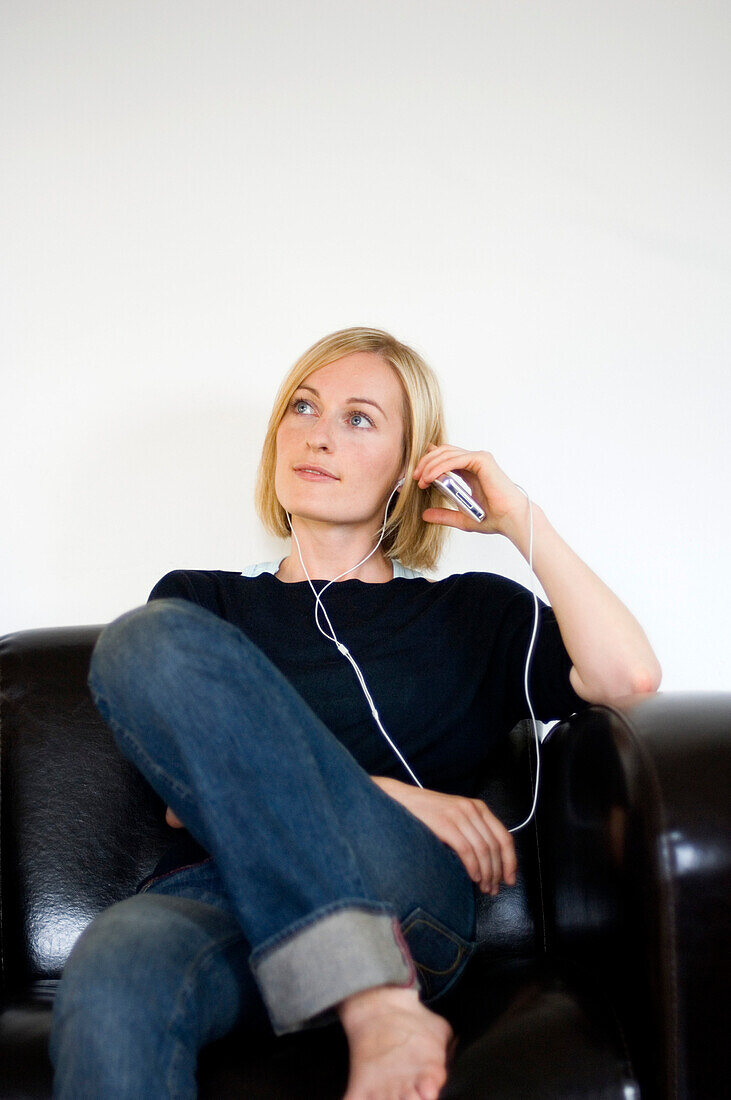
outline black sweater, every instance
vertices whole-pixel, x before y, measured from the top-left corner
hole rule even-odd
[[[524,667],[533,627],[534,603],[531,591],[496,573],[468,572],[432,582],[420,577],[397,577],[386,583],[367,583],[353,579],[335,582],[322,598],[336,634],[359,665],[384,726],[425,788],[476,797],[488,755],[521,719],[531,717],[524,691]],[[314,711],[370,775],[391,776],[405,782],[414,782],[377,726],[350,663],[315,626],[315,599],[308,582],[285,583],[268,572],[252,577],[226,571],[175,570],[160,579],[148,599],[178,597],[192,601],[239,627],[275,664]],[[562,719],[589,705],[576,694],[569,681],[570,662],[552,609],[539,599],[539,624],[530,665],[529,692],[537,721]],[[207,855],[185,830],[179,830],[172,847],[152,874],[158,875]],[[314,580],[318,592],[326,582]]]

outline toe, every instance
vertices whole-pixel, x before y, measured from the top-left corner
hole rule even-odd
[[[444,1082],[437,1083],[436,1076],[432,1073],[422,1075],[417,1081],[417,1088],[414,1096],[414,1100],[437,1100],[441,1086]]]

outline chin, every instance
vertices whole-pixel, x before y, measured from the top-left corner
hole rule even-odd
[[[278,487],[275,482],[275,494],[282,507],[292,515],[305,519],[320,521],[329,520],[335,522],[339,520],[338,512],[342,511],[342,502],[339,506],[334,501],[328,498],[329,490],[324,484],[315,482],[309,483],[304,482],[293,485],[288,485],[282,492],[278,491]]]
[[[327,523],[337,526],[367,521],[368,517],[360,514],[360,509],[354,508],[350,511],[340,503],[313,500],[305,495],[292,493],[277,497],[283,508],[293,517],[306,521],[318,523]]]

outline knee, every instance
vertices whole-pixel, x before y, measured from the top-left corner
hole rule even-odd
[[[200,609],[180,597],[153,601],[125,613],[110,623],[101,631],[92,653],[88,677],[89,685],[93,692],[108,696],[112,694],[114,687],[127,683],[138,686],[156,668],[175,660],[185,627]]]
[[[56,993],[53,1017],[57,1024],[69,1018],[82,1016],[89,1019],[117,1019],[128,1012],[133,1017],[154,1000],[154,990],[160,991],[182,968],[189,948],[190,929],[177,916],[174,906],[168,906],[158,898],[136,895],[113,904],[95,917],[82,933],[69,954]]]
[[[88,1033],[94,1035],[94,1042],[114,1041],[115,1030],[127,1028],[144,1035],[166,1025],[173,1014],[192,1004],[188,1023],[194,1031],[199,1024],[196,1008],[198,995],[236,1006],[239,997],[236,974],[247,973],[250,948],[234,917],[199,903],[180,898],[152,894],[132,896],[108,907],[87,926],[69,955],[56,992],[52,1020],[52,1050],[56,1050],[72,1033],[79,1042]]]
[[[66,962],[54,999],[50,1045],[53,1062],[62,1041],[62,1036],[72,1030],[76,1036],[76,1041],[86,1041],[87,1034],[101,1036],[110,1021],[119,1020],[122,1004],[132,998],[139,1006],[143,1001],[143,976],[136,965],[136,957],[130,941],[131,923],[116,911],[116,905],[98,915],[84,931],[76,942]]]
[[[142,963],[142,971],[147,967],[149,960],[143,960],[145,943],[155,943],[156,932],[143,905],[137,904],[142,900],[137,895],[113,904],[101,912],[88,924],[75,943],[65,964],[55,1000],[61,1004],[78,996],[93,1000],[96,992],[117,989],[135,980],[138,961]]]
[[[74,1065],[80,1058],[91,1072],[111,1072],[115,1063],[124,1068],[125,1060],[132,1050],[144,1052],[145,1044],[155,1046],[161,1029],[165,1029],[170,1013],[170,992],[178,989],[183,955],[180,929],[170,931],[171,921],[165,907],[148,904],[151,899],[135,896],[115,903],[95,917],[76,942],[66,962],[54,999],[49,1046],[49,1054],[54,1067]]]

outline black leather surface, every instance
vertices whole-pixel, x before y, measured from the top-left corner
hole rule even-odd
[[[455,991],[444,999],[439,1011],[449,1019],[461,1040],[442,1096],[444,1100],[471,1100],[478,1097],[517,1100],[533,1097],[607,1098],[613,1100],[633,1100],[638,1094],[620,1031],[597,998],[568,983],[542,964],[514,963],[497,967],[476,955]],[[249,1100],[340,1100],[346,1088],[348,1069],[347,1041],[339,1024],[264,1042],[240,1029],[204,1048],[198,1063],[199,1096],[204,1100],[244,1096]],[[8,1005],[0,1016],[0,1094],[3,1100],[51,1096],[52,1070],[47,1050],[52,1010],[41,989],[40,999],[25,998],[21,1003]]]
[[[137,881],[163,852],[168,832],[160,799],[119,751],[90,698],[86,684],[91,649],[101,627],[26,631],[0,640],[0,708],[2,800],[1,806],[2,986],[8,995],[18,992],[29,981],[58,977],[72,944],[89,921],[111,903],[133,893]]]
[[[622,1019],[646,1096],[716,1097],[727,1092],[728,991],[731,985],[731,959],[729,948],[731,881],[731,695],[679,693],[652,697],[611,708],[591,708],[574,727],[565,724],[552,730],[542,752],[546,783],[541,805],[541,850],[548,943],[554,955],[596,979]]]
[[[728,761],[731,696],[656,697],[617,708],[592,708],[553,730],[543,751],[540,834],[534,822],[517,835],[520,869],[517,887],[481,899],[478,922],[481,947],[439,1009],[452,1022],[461,1041],[443,1097],[635,1097],[640,1082],[643,1096],[715,1097],[725,1076],[721,1062],[728,1019],[720,988],[709,988],[711,975],[720,973],[723,923],[728,920],[728,813],[722,792]],[[85,683],[90,653],[99,626],[25,632],[0,640],[0,865],[3,1010],[0,1014],[0,1098],[51,1096],[51,1069],[46,1050],[53,990],[71,946],[86,924],[107,905],[133,893],[136,882],[155,867],[171,836],[160,799],[119,752],[89,698]],[[347,1051],[341,1027],[337,1025],[262,1043],[238,1031],[203,1050],[198,1065],[201,1097],[341,1097],[347,1080]],[[483,798],[508,825],[522,821],[530,806],[535,761],[530,723],[521,724],[483,778]]]

